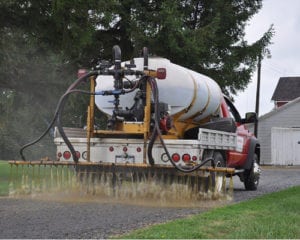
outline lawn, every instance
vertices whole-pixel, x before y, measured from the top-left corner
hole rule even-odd
[[[0,161],[0,196],[3,196],[8,195],[9,184],[10,178],[10,166],[7,161]]]
[[[18,166],[14,165],[11,166],[7,161],[0,161],[0,196],[8,196],[10,191],[16,193],[16,189],[20,193],[28,193],[32,190],[37,190],[36,187],[41,187],[48,188],[51,183],[51,188],[55,184],[57,185],[60,180],[62,180],[62,175],[66,176],[69,168],[55,167],[51,168],[51,166],[46,166],[44,165],[40,166],[22,165]],[[48,191],[48,189],[45,190]]]
[[[269,194],[252,200],[215,209],[202,214],[196,215],[188,218],[172,221],[165,224],[154,225],[145,229],[140,229],[129,234],[120,236],[120,238],[140,239],[143,238],[150,239],[154,238],[159,239],[165,238],[172,239],[193,239],[197,238],[216,239],[228,238],[235,239],[258,239],[273,239],[277,238],[286,239],[300,239],[300,186],[296,186],[283,191]]]

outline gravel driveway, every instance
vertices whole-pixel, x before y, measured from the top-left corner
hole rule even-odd
[[[181,217],[202,212],[206,210],[202,208],[170,208],[154,207],[136,206],[108,203],[101,203],[91,202],[87,203],[81,202],[60,202],[23,199],[0,198],[0,238],[107,238],[114,234],[127,232],[132,229]],[[300,168],[278,168],[264,167],[259,188],[257,191],[244,191],[244,187],[237,177],[234,178],[234,201],[242,201],[271,192],[280,190],[291,186],[300,185]]]

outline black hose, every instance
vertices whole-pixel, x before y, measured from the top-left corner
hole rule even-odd
[[[115,67],[115,69],[119,70],[120,68],[121,70],[121,50],[119,46],[118,45],[114,45],[116,46],[113,46],[112,53],[114,59],[113,59]]]
[[[148,146],[147,152],[149,164],[153,166],[155,163],[152,152],[154,144],[155,141],[158,135],[157,126],[159,121],[158,110],[158,100],[159,102],[158,96],[158,92],[154,85],[153,84],[153,80],[150,78],[146,79],[149,81],[151,87],[152,93],[154,100],[154,116],[155,126],[152,132]]]
[[[122,77],[119,71],[121,70],[121,50],[119,46],[118,45],[114,45],[112,50],[114,65],[114,88],[117,89],[121,89],[123,88],[123,84]]]
[[[76,89],[72,89],[74,90],[70,90],[66,96],[65,95],[64,99],[61,104],[60,110],[58,114],[57,120],[57,124],[58,130],[65,143],[69,149],[72,155],[74,162],[78,163],[78,158],[76,154],[76,152],[73,146],[66,135],[65,135],[61,122],[61,114],[62,114],[65,103],[67,100],[68,95],[71,93],[81,93],[91,95],[97,95],[97,93],[95,93],[87,91]],[[136,89],[138,85],[138,81],[133,88],[126,92],[127,93],[128,93]]]
[[[24,150],[28,147],[33,145],[38,142],[47,134],[54,124],[58,117],[58,115],[62,115],[61,114],[60,110],[62,105],[64,105],[64,102],[68,95],[73,92],[74,88],[76,87],[83,81],[87,78],[91,76],[95,76],[98,75],[98,71],[92,71],[77,79],[74,83],[70,85],[66,92],[61,97],[58,103],[53,117],[50,123],[47,128],[38,138],[31,142],[26,144],[20,148],[20,153],[22,160],[26,161],[26,159],[23,153]],[[65,135],[64,132],[65,131],[61,128],[59,131],[61,135]]]
[[[66,104],[67,99],[70,94],[75,92],[88,93],[88,92],[77,90],[79,89],[75,89],[81,82],[92,76],[95,76],[99,74],[99,72],[97,71],[92,71],[90,72],[81,78],[77,79],[68,89],[66,93],[63,95],[63,99],[61,102],[58,113],[57,118],[57,127],[59,132],[65,143],[69,149],[72,155],[74,163],[78,163],[78,157],[76,154],[76,152],[73,146],[66,135],[63,129],[61,122],[62,114],[64,108],[65,102]]]
[[[157,137],[157,132],[156,128],[154,128],[151,136],[150,139],[147,150],[148,160],[150,165],[153,166],[155,163],[155,161],[152,154],[152,150],[154,145],[154,143]]]
[[[147,47],[143,47],[143,51],[144,63],[144,70],[148,70],[148,48]]]
[[[65,143],[69,149],[72,155],[74,163],[78,163],[78,158],[76,154],[76,152],[73,146],[66,135],[63,129],[62,124],[62,113],[64,109],[65,104],[69,95],[70,94],[74,92],[71,90],[70,90],[63,100],[60,107],[58,114],[57,119],[56,121],[58,130]]]

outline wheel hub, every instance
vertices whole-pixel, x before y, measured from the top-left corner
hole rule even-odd
[[[259,180],[261,172],[261,169],[258,163],[256,162],[254,162],[253,171],[255,182],[257,184]]]

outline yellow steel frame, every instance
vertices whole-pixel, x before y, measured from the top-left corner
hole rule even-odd
[[[149,137],[150,131],[151,105],[151,89],[150,84],[151,83],[147,82],[146,89],[146,104],[144,110],[144,118],[143,122],[125,122],[117,121],[115,130],[95,130],[94,127],[95,95],[90,95],[90,101],[88,109],[87,124],[87,158],[90,162],[90,139],[96,135],[100,136],[127,135],[142,135],[144,139],[144,154],[143,159],[146,164],[146,155],[147,141]],[[195,104],[197,91],[196,84],[194,80],[195,87],[193,99],[190,105],[185,109],[173,116],[173,128],[162,138],[169,139],[176,139],[183,138],[184,132],[191,128],[197,127],[200,124],[207,121],[209,119],[205,119],[196,123],[192,121],[193,117],[188,120],[183,121],[179,120],[183,114],[184,114]],[[90,91],[94,93],[96,84],[94,77],[90,81]],[[195,117],[202,113],[206,109],[208,102],[203,110],[196,113],[194,117]],[[154,74],[146,72],[150,77]]]
[[[90,96],[90,102],[88,107],[87,122],[87,158],[90,162],[90,139],[96,135],[104,136],[107,135],[117,135],[122,134],[126,135],[130,134],[143,135],[144,141],[144,155],[143,159],[146,164],[146,154],[147,142],[149,135],[150,128],[151,108],[151,88],[149,82],[147,82],[146,89],[146,104],[144,110],[144,120],[142,123],[128,122],[117,122],[115,130],[94,130],[94,120],[95,114],[94,116],[95,106],[95,96],[93,95]],[[95,78],[90,78],[90,90],[93,94],[95,91],[95,87],[96,85]]]
[[[90,162],[90,139],[95,136],[94,135],[95,130],[94,129],[94,121],[95,115],[94,117],[95,107],[95,96],[96,95],[92,94],[90,96],[90,102],[88,107],[87,116],[87,161]],[[91,77],[90,78],[90,91],[91,93],[95,93],[95,88],[96,84],[95,77],[93,76]]]
[[[147,83],[146,94],[146,105],[144,109],[144,118],[143,122],[137,122],[139,123],[133,122],[117,122],[116,127],[116,129],[112,130],[94,130],[93,132],[94,134],[107,135],[129,134],[140,134],[144,136],[144,138],[148,138],[150,126],[151,105],[151,90],[150,85],[151,84]],[[90,106],[93,105],[92,109],[96,108],[94,107],[95,103],[93,98],[93,103],[91,100],[90,102]],[[88,122],[92,122],[89,119],[88,120]],[[88,117],[92,117],[94,116],[90,116]]]

